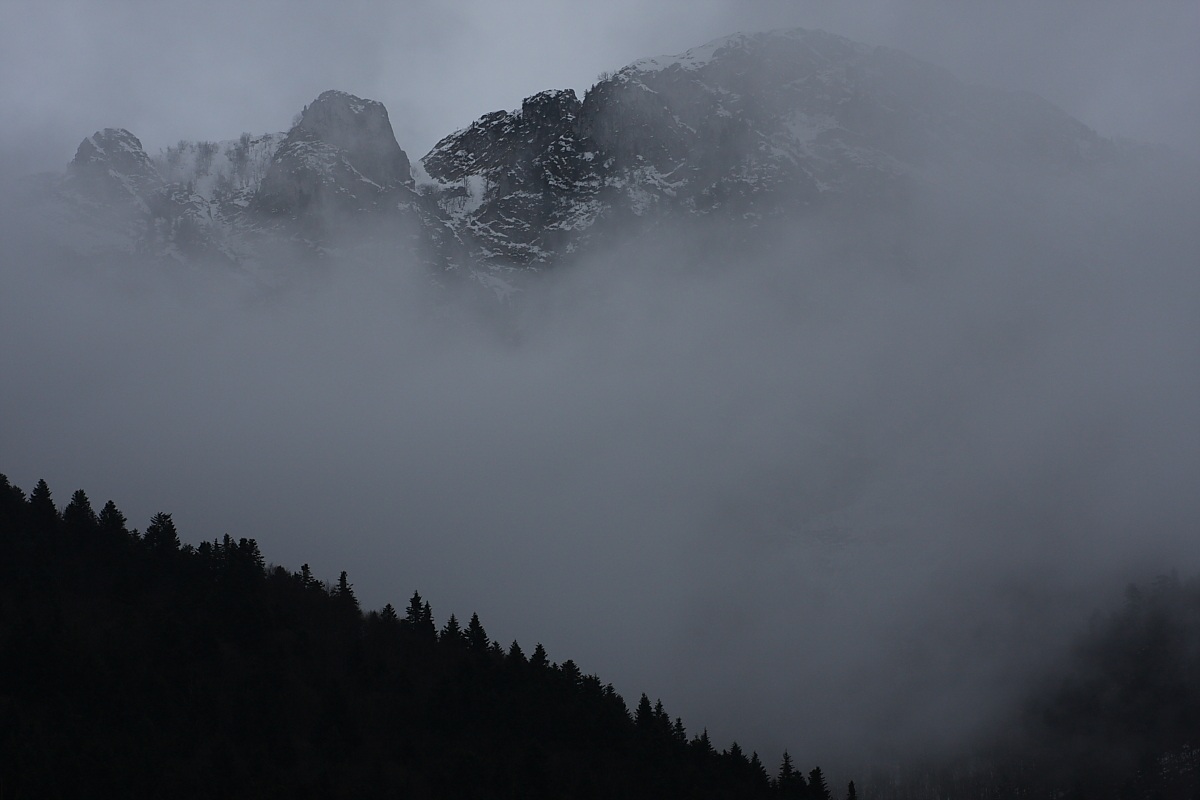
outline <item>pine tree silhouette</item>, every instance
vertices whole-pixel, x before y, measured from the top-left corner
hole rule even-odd
[[[180,542],[176,528],[170,514],[159,512],[153,516],[150,523],[147,527],[142,540],[145,546],[150,552],[160,555],[173,553],[179,550]]]
[[[94,535],[99,525],[98,519],[85,492],[81,490],[77,490],[63,511],[62,517],[64,525],[70,534],[80,540],[85,540],[90,536]]]
[[[465,641],[463,633],[455,615],[451,613],[445,625],[439,635],[439,643],[452,648],[461,648]]]
[[[809,795],[817,800],[831,800],[831,795],[822,771],[819,766],[812,769],[809,774],[808,785]]]
[[[129,538],[129,531],[127,527],[127,519],[118,509],[113,500],[108,500],[98,516],[98,523],[101,534],[111,541],[123,541]]]
[[[547,669],[549,665],[549,661],[547,653],[540,641],[536,646],[529,660],[530,666],[537,670],[542,670]]]
[[[472,652],[482,655],[487,652],[489,644],[489,639],[480,621],[477,613],[473,613],[466,629],[465,636],[469,647]]]
[[[331,593],[339,602],[342,607],[355,613],[359,613],[359,605],[352,586],[348,580],[348,575],[346,571],[341,571],[338,582]]]
[[[30,520],[34,533],[42,536],[53,534],[57,529],[60,519],[59,514],[53,502],[50,490],[45,480],[40,478],[29,498],[29,506]]]

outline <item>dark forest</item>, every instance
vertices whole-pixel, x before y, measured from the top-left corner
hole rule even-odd
[[[439,625],[429,601],[415,591],[405,606],[363,612],[345,571],[333,582],[266,562],[253,538],[183,543],[169,513],[157,513],[142,532],[133,528],[111,500],[97,514],[82,489],[60,510],[43,480],[27,495],[0,475],[0,798],[115,796],[216,797],[608,798],[671,797],[708,798],[1197,798],[1200,790],[1200,580],[1162,576],[1147,587],[1128,586],[1122,606],[1082,626],[1069,663],[1041,680],[1004,730],[959,755],[928,763],[873,765],[848,786],[832,786],[819,766],[807,770],[787,751],[770,767],[734,742],[722,748],[644,695],[631,708],[613,688],[569,659],[554,663],[543,647],[491,641],[477,614],[464,624],[452,615]]]

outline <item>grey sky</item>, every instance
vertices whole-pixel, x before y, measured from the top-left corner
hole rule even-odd
[[[642,56],[680,51],[733,31],[795,26],[822,28],[869,43],[890,45],[950,69],[963,80],[1038,92],[1104,133],[1160,141],[1200,156],[1200,12],[1194,2],[1073,0],[984,3],[866,0],[862,2],[674,0],[648,4],[626,0],[590,4],[527,0],[498,4],[478,0],[391,2],[352,0],[337,4],[310,2],[35,2],[0,0],[0,142],[36,169],[59,169],[80,139],[99,127],[127,127],[153,152],[182,138],[211,140],[286,128],[297,111],[325,88],[338,88],[380,100],[389,108],[400,144],[412,156],[421,157],[436,140],[490,110],[516,107],[525,96],[549,87],[585,90],[602,70],[613,70]]]

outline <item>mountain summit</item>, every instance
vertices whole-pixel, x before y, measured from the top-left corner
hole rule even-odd
[[[299,242],[318,257],[353,219],[413,248],[437,273],[488,276],[548,267],[624,232],[652,229],[663,221],[721,220],[749,227],[833,207],[888,207],[947,170],[981,165],[1008,176],[1085,170],[1121,159],[1120,148],[1038,96],[963,85],[946,71],[890,49],[869,46],[821,31],[794,30],[726,36],[680,54],[642,59],[602,78],[580,98],[572,89],[547,90],[525,100],[520,109],[495,111],[441,140],[414,166],[398,143],[383,104],[339,91],[326,91],[305,108],[289,132],[215,143],[183,143],[152,159],[128,131],[105,129],[82,142],[59,198],[133,199],[140,209],[129,250],[176,259],[214,256],[243,265],[254,264],[265,241]]]
[[[340,149],[348,161],[360,174],[382,187],[396,184],[413,185],[408,157],[397,143],[386,109],[377,101],[365,100],[344,92],[331,90],[322,93],[303,113],[293,132],[298,135],[308,135]]]
[[[163,182],[145,152],[139,139],[127,130],[108,128],[94,133],[83,140],[68,168],[69,180],[82,195],[98,201],[120,202],[141,202]]]
[[[381,103],[338,91],[326,91],[304,110],[275,153],[256,199],[259,208],[270,213],[299,213],[315,205],[321,208],[333,205],[352,211],[367,211],[382,193],[399,186],[411,187],[413,183],[408,157],[396,141],[386,109]]]
[[[612,222],[626,226],[667,217],[715,215],[758,218],[795,213],[836,200],[876,203],[900,193],[928,169],[948,161],[974,160],[1011,167],[1039,167],[1048,162],[1069,169],[1109,157],[1108,143],[1089,128],[1035,96],[966,87],[945,71],[890,49],[866,46],[825,32],[799,29],[759,34],[733,34],[681,54],[641,59],[595,84],[580,102],[571,91],[545,92],[527,100],[519,111],[491,113],[439,142],[421,163],[438,184],[440,205],[455,226],[474,241],[477,256],[521,263],[550,263]]]

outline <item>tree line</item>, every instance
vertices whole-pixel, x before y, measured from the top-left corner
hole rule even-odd
[[[775,771],[735,742],[720,750],[703,730],[690,736],[682,721],[643,694],[631,710],[614,688],[569,659],[554,663],[539,642],[528,654],[516,640],[507,646],[489,637],[477,613],[463,625],[453,614],[438,627],[430,603],[415,591],[404,607],[363,611],[345,571],[333,582],[321,581],[306,564],[295,570],[267,564],[254,538],[223,537],[193,545],[182,542],[170,513],[159,513],[139,532],[110,500],[97,514],[82,489],[59,511],[44,480],[27,495],[0,474],[0,797],[161,796],[175,797],[634,798],[856,798],[855,786],[832,792],[819,766],[804,773],[786,752]]]
[[[1041,798],[1059,800],[1194,800],[1200,799],[1200,578],[1161,577],[1146,586],[1129,586],[1122,606],[1094,616],[1078,635],[1067,659],[1041,678],[994,736],[938,761],[866,767],[857,786],[831,787],[820,767],[802,771],[786,751],[774,770],[735,742],[722,749],[643,693],[631,709],[612,686],[568,659],[555,663],[540,642],[527,652],[516,640],[506,646],[490,637],[477,613],[464,623],[452,614],[439,625],[429,602],[415,591],[403,606],[363,611],[346,572],[326,583],[305,564],[295,571],[266,562],[255,539],[225,536],[194,545],[182,542],[170,513],[159,513],[139,532],[110,500],[96,514],[85,492],[77,491],[60,511],[44,480],[26,494],[0,474],[0,799],[114,796],[317,798],[735,798],[885,800]]]

